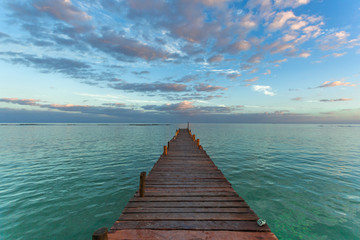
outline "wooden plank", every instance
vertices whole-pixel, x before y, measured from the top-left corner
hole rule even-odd
[[[132,202],[148,202],[155,201],[160,202],[158,201],[175,202],[180,202],[178,201],[185,202],[191,202],[198,201],[202,202],[206,201],[219,202],[233,201],[232,202],[244,201],[243,199],[237,196],[225,197],[221,196],[221,197],[216,196],[210,197],[193,197],[189,196],[183,197],[184,196],[170,197],[150,197],[144,196],[146,197],[134,197],[129,201]]]
[[[146,205],[148,207],[179,207],[177,208],[186,207],[194,207],[192,208],[199,207],[215,207],[219,208],[224,207],[248,207],[248,206],[244,201],[234,202],[193,202],[189,201],[191,202],[147,202]],[[145,205],[141,202],[130,202],[125,206],[128,207],[142,207]]]
[[[224,220],[229,221],[240,220],[257,221],[258,217],[252,213],[171,213],[173,214],[165,213],[135,213],[133,214],[122,214],[118,220],[140,221],[147,220],[155,221],[158,220],[177,220],[181,221],[188,220]]]
[[[215,196],[225,196],[223,197],[230,196],[237,196],[235,192],[224,192],[220,191],[210,192],[175,192],[171,191],[165,192],[161,191],[163,192],[146,192],[146,196],[151,197],[164,197],[179,196],[190,197],[196,196],[200,197]]]
[[[222,220],[216,221],[199,221],[195,220],[185,221],[178,221],[167,220],[163,221],[116,221],[111,230],[126,229],[144,229],[179,230],[215,230],[220,231],[220,230],[243,231],[248,231],[265,232],[270,231],[269,227],[266,225],[259,227],[255,221],[226,221]]]
[[[236,192],[230,187],[209,187],[205,188],[197,187],[189,187],[188,189],[182,188],[184,189],[177,189],[176,192],[210,192],[215,191],[232,192]],[[171,192],[169,191],[175,192],[174,190],[166,189],[162,188],[148,187],[146,188],[146,192]]]
[[[206,231],[172,230],[166,231],[160,230],[140,229],[127,229],[125,230],[119,230],[114,233],[110,233],[108,236],[108,240],[140,240],[138,239],[147,240],[169,240],[167,239],[175,240],[194,239],[198,239],[225,240],[223,239],[230,240],[255,240],[253,239],[262,240],[275,240],[277,239],[273,233],[269,232],[245,232],[223,231]]]
[[[206,207],[188,208],[185,207],[181,208],[159,208],[145,207],[141,207],[131,208],[127,207],[123,210],[123,214],[128,213],[220,213],[234,213],[245,212],[249,212],[253,213],[253,212],[250,208],[240,207],[234,208],[236,207],[230,208],[232,207],[226,208],[210,208]]]

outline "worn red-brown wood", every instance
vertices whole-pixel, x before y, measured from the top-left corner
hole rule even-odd
[[[168,144],[167,154],[161,156],[146,178],[145,185],[145,197],[140,197],[138,191],[130,200],[119,218],[112,227],[108,235],[108,240],[121,239],[243,239],[247,240],[258,239],[277,239],[267,225],[257,226],[258,217],[242,198],[234,191],[231,185],[204,150],[200,149],[187,129],[180,129],[176,136]]]

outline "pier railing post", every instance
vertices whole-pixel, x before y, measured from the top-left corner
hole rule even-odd
[[[92,240],[108,240],[108,229],[106,227],[103,227],[98,229],[93,233],[92,237]]]
[[[192,135],[192,138],[194,142],[195,140],[195,135],[196,134]]]
[[[140,197],[144,197],[145,191],[145,184],[146,172],[141,172],[140,177],[139,193]]]
[[[164,150],[163,154],[166,155],[167,155],[167,146],[164,146]]]
[[[196,141],[197,146],[199,147],[200,143],[200,140],[198,138]]]

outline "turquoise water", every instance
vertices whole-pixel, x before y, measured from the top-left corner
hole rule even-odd
[[[120,214],[123,208],[138,186],[138,178],[140,171],[149,171],[162,152],[162,147],[174,135],[176,128],[186,125],[169,125],[135,126],[126,124],[104,125],[91,124],[75,125],[0,125],[0,239],[91,239],[92,232],[102,226],[110,227]],[[255,124],[192,124],[192,129],[209,155],[233,185],[234,189],[246,200],[259,216],[266,219],[273,232],[281,239],[360,239],[360,125],[287,125]]]

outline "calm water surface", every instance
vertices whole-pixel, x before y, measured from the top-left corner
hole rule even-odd
[[[126,124],[100,125],[95,124],[69,125],[0,125],[0,239],[91,239],[92,232],[102,226],[111,227],[138,186],[138,176],[141,171],[149,171],[162,152],[162,147],[174,134],[176,129],[186,125],[135,126]],[[281,239],[360,239],[360,125],[298,125],[244,124],[194,124],[190,127],[213,160],[232,184],[234,188],[249,204],[261,218],[265,218],[274,233]]]

